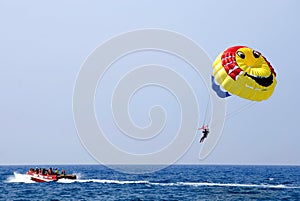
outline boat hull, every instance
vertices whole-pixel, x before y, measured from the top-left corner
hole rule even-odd
[[[58,181],[60,179],[76,179],[76,175],[48,175],[38,174],[31,172],[27,172],[27,175],[29,175],[31,180],[37,182],[45,182]]]

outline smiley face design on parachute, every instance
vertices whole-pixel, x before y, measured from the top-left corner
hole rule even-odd
[[[259,101],[268,99],[272,94],[276,85],[276,74],[272,66],[262,54],[248,47],[244,46],[235,46],[227,49],[219,55],[216,59],[213,64],[213,74],[214,78],[220,85],[224,89],[230,93],[250,100]]]

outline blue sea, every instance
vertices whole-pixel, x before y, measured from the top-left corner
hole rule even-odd
[[[194,165],[175,165],[167,167],[158,171],[140,174],[132,174],[120,172],[102,165],[83,165],[53,166],[50,167],[64,168],[69,173],[74,173],[79,177],[75,180],[71,180],[63,179],[56,182],[40,183],[36,183],[30,180],[25,173],[31,166],[0,166],[0,200],[106,200],[174,200],[277,200],[300,200],[300,166],[248,166]]]

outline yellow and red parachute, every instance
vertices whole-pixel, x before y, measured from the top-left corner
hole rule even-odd
[[[218,55],[213,64],[213,74],[212,79],[213,85],[213,89],[218,95],[220,97],[224,98],[233,94],[243,98],[248,99],[254,101],[260,101],[268,99],[272,94],[276,85],[276,74],[272,66],[262,54],[248,47],[244,46],[234,46],[227,49]],[[227,92],[221,90],[221,88],[227,91]],[[215,84],[216,81],[219,85]]]

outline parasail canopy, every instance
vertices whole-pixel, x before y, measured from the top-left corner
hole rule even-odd
[[[215,60],[212,66],[213,70],[212,80],[213,90],[216,91],[217,95],[222,98],[226,98],[231,94],[250,100],[256,101],[260,101],[268,99],[272,94],[276,85],[276,73],[271,65],[263,55],[259,52],[248,47],[244,46],[233,46],[220,53]],[[225,91],[221,90],[224,89]]]

